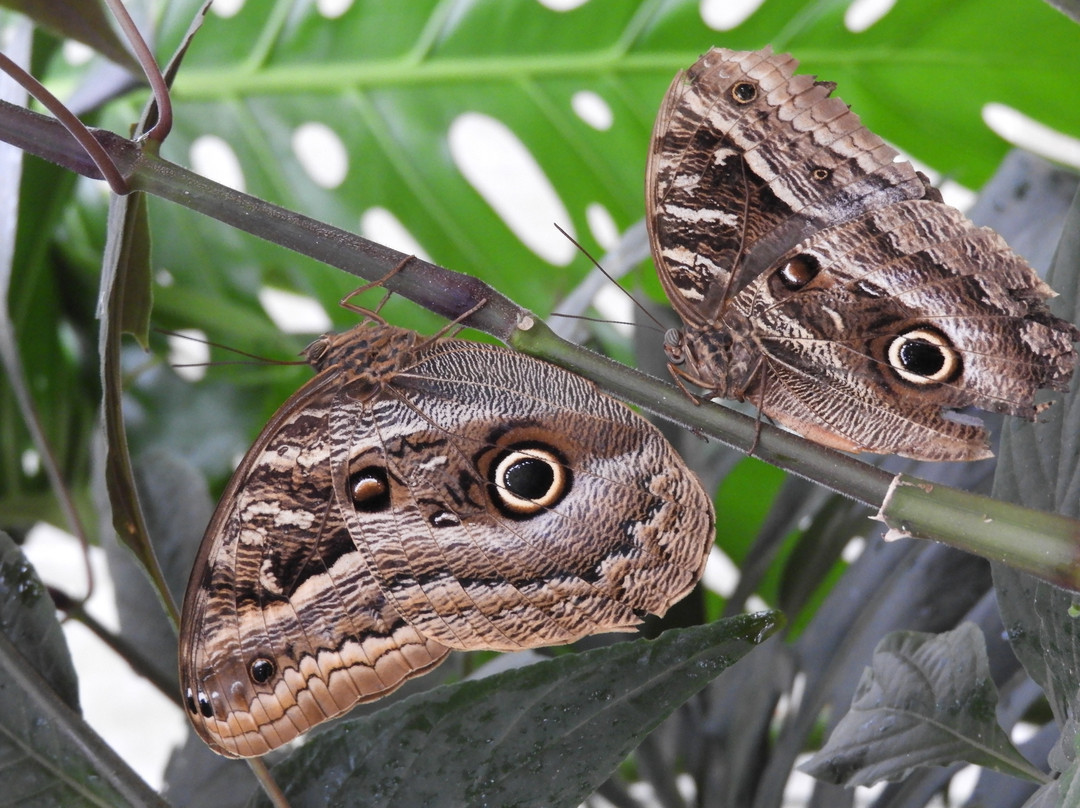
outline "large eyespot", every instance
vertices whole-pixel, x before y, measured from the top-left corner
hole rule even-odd
[[[269,680],[276,672],[276,666],[273,661],[265,657],[257,657],[250,662],[249,667],[249,675],[253,682],[258,684],[262,684]]]
[[[750,103],[756,99],[758,94],[758,90],[757,86],[749,82],[738,82],[731,87],[730,94],[734,101],[739,104],[746,104]]]
[[[807,285],[819,274],[820,264],[815,256],[807,254],[800,254],[792,258],[775,271],[774,277],[783,288],[789,291],[798,291]]]
[[[349,477],[348,490],[357,511],[366,512],[378,512],[390,508],[390,486],[385,468],[374,466],[368,466],[354,473]]]
[[[572,483],[572,474],[560,454],[552,447],[540,443],[530,442],[512,445],[502,452],[493,462],[489,475],[488,486],[491,499],[503,514],[511,518],[520,519],[527,518],[557,505],[569,491]]]
[[[938,384],[951,381],[958,377],[962,369],[960,356],[943,333],[927,326],[919,326],[894,337],[888,344],[887,355],[889,365],[896,374],[906,381],[920,385]]]

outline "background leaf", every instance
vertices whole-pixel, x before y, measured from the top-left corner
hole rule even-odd
[[[6,534],[0,532],[0,626],[0,715],[0,769],[5,773],[0,805],[131,806],[154,806],[165,805],[78,716],[75,676],[51,601],[32,567]]]
[[[871,665],[863,674],[849,711],[830,736],[828,744],[800,768],[821,779],[845,785],[869,785],[881,780],[902,778],[917,766],[944,765],[961,760],[1013,774],[1038,778],[1039,773],[1020,756],[996,721],[997,698],[980,630],[969,622],[954,630],[937,635],[913,632],[896,632],[884,637],[875,650]]]
[[[292,806],[453,806],[471,805],[526,806],[575,805],[588,796],[645,736],[675,708],[776,630],[783,620],[777,613],[758,613],[684,630],[668,631],[656,640],[625,641],[602,649],[560,657],[487,678],[443,688],[406,700],[365,719],[344,721],[316,737],[273,772],[285,783]]]
[[[103,54],[115,62],[132,70],[137,69],[137,63],[114,31],[103,3],[98,0],[4,0],[1,4],[29,16],[39,24],[59,35],[77,40]]]
[[[994,566],[994,578],[1000,607],[1011,645],[1030,676],[1044,689],[1061,733],[1059,744],[1049,758],[1054,769],[1063,774],[1059,782],[1048,786],[1033,798],[1031,805],[1046,805],[1077,790],[1077,723],[1080,718],[1080,695],[1075,674],[1080,664],[1080,628],[1075,613],[1078,596],[1001,565]],[[995,496],[1072,516],[1080,515],[1080,395],[1075,388],[1042,417],[1037,433],[1028,425],[1009,425],[1002,438],[1001,462],[994,486]],[[1048,279],[1061,291],[1054,303],[1058,315],[1080,317],[1080,194],[1074,200]]]
[[[44,586],[29,562],[7,534],[0,531],[0,629],[33,668],[68,706],[75,710],[79,709],[77,678],[68,649],[56,617],[55,607]]]

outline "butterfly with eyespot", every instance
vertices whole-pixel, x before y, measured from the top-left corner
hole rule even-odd
[[[189,717],[199,735],[218,753],[234,757],[260,756],[359,703],[378,698],[442,662],[450,650],[512,650],[567,643],[595,633],[633,630],[647,613],[661,615],[697,583],[714,539],[714,516],[710,498],[657,428],[569,371],[512,351],[453,338],[428,339],[372,318],[344,334],[323,336],[304,352],[317,373],[274,414],[236,470],[206,532],[186,591],[180,637],[180,679]]]
[[[652,253],[663,285],[685,328],[669,333],[664,343],[673,375],[718,397],[750,401],[766,416],[819,443],[842,450],[890,453],[927,460],[971,460],[991,456],[980,420],[954,411],[969,406],[1033,419],[1040,409],[1032,399],[1039,389],[1066,390],[1076,362],[1077,327],[1052,315],[1044,302],[1054,293],[996,232],[976,226],[944,202],[936,189],[831,93],[835,84],[795,73],[796,59],[767,49],[748,53],[714,48],[672,82],[657,118],[648,159],[646,203]]]

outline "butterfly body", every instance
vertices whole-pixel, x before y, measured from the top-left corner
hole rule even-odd
[[[260,755],[359,702],[378,698],[441,662],[451,649],[509,650],[571,642],[596,632],[634,629],[646,612],[661,614],[697,582],[713,538],[712,507],[697,481],[655,428],[575,375],[510,351],[455,339],[424,340],[412,332],[371,321],[342,334],[323,337],[306,351],[318,374],[278,410],[237,469],[208,528],[189,584],[181,629],[181,681],[193,725],[214,750],[232,756]]]
[[[841,100],[830,95],[835,85],[793,72],[798,62],[785,54],[714,49],[672,83],[658,117],[649,158],[647,203],[651,245],[662,283],[685,326],[665,343],[674,372],[715,396],[751,401],[766,415],[823,444],[851,451],[889,452],[925,459],[965,460],[988,456],[985,431],[971,418],[951,412],[967,406],[1032,418],[1037,410],[1032,398],[1039,388],[1065,389],[1076,362],[1077,328],[1051,315],[1043,301],[1054,293],[992,230],[977,227],[944,202],[928,180],[862,124]]]

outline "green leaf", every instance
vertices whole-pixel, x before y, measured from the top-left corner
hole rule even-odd
[[[77,703],[75,675],[50,597],[23,555],[6,534],[0,532],[0,624],[5,628],[0,634],[0,771],[4,771],[0,805],[117,806],[159,806],[164,804],[91,729],[76,712]]]
[[[1077,804],[1080,782],[1076,750],[1080,697],[1076,675],[1080,661],[1080,619],[1075,615],[1080,596],[1003,565],[994,565],[994,580],[1000,612],[1013,650],[1032,679],[1044,690],[1061,732],[1061,739],[1049,758],[1052,767],[1062,774],[1058,781],[1038,792],[1028,804],[1032,806]],[[1009,423],[1003,432],[1000,461],[994,483],[995,497],[1075,517],[1080,514],[1080,391],[1075,382],[1072,390],[1040,417],[1038,425]],[[1070,209],[1054,261],[1047,279],[1061,294],[1053,302],[1056,314],[1080,322],[1080,194]]]
[[[657,639],[621,643],[588,652],[568,655],[476,681],[444,687],[405,700],[371,716],[343,723],[316,737],[272,772],[285,787],[292,807],[336,805],[371,808],[482,805],[503,806],[575,806],[594,791],[638,743],[672,711],[779,627],[780,613],[763,612],[663,634]]]
[[[119,539],[129,547],[139,559],[172,616],[178,621],[178,612],[153,550],[135,484],[123,415],[123,380],[121,364],[121,341],[123,332],[134,332],[144,343],[147,339],[150,283],[147,249],[149,236],[142,194],[135,194],[125,197],[111,197],[110,224],[102,271],[103,302],[99,340],[106,449],[104,474],[114,529]]]
[[[81,42],[98,51],[116,63],[126,67],[134,73],[139,73],[138,63],[131,55],[114,31],[101,0],[3,0],[1,4],[26,14],[37,23],[62,37],[67,37]]]
[[[79,710],[77,678],[66,642],[56,616],[55,607],[43,584],[21,550],[6,533],[0,531],[0,629],[34,669],[69,707]]]
[[[163,802],[83,720],[60,700],[44,680],[37,675],[5,636],[0,634],[0,755],[0,768],[5,772],[3,793],[0,797],[1,805],[60,805],[73,807],[118,808],[125,806],[165,806]]]
[[[963,623],[956,629],[936,635],[919,632],[892,632],[875,649],[871,664],[860,681],[850,710],[838,724],[825,747],[799,768],[827,782],[853,786],[903,778],[918,766],[950,764],[959,760],[1042,782],[1047,779],[1020,755],[996,721],[997,691],[990,677],[984,639],[980,630],[973,623]]]
[[[1042,787],[1024,804],[1023,808],[1071,808],[1080,805],[1080,761],[1077,757],[1075,746],[1077,736],[1076,726],[1065,728],[1062,746],[1067,746],[1069,753],[1065,760],[1057,760],[1054,768],[1062,774],[1056,779]]]
[[[945,174],[975,186],[986,179],[1008,148],[982,122],[981,107],[988,100],[1012,105],[1038,119],[1080,136],[1080,110],[1058,101],[1072,91],[1068,76],[1080,71],[1080,30],[1038,0],[969,0],[950,4],[948,16],[931,0],[901,2],[868,31],[853,34],[842,25],[842,3],[768,2],[739,27],[721,34],[702,22],[698,2],[611,0],[557,13],[532,0],[495,3],[425,0],[389,10],[383,3],[355,1],[342,16],[328,20],[310,3],[287,8],[247,2],[234,17],[209,16],[175,83],[177,125],[161,155],[187,165],[196,139],[216,135],[233,151],[248,192],[351,230],[362,229],[365,214],[378,207],[395,216],[437,263],[477,275],[542,315],[590,268],[587,259],[576,255],[557,271],[522,241],[467,180],[452,158],[448,133],[464,113],[485,115],[504,125],[532,155],[567,211],[558,221],[598,252],[587,211],[599,205],[621,231],[642,218],[644,159],[657,106],[673,75],[713,45],[756,48],[770,42],[797,55],[806,71],[838,82],[840,97],[854,106],[872,128]],[[332,306],[356,281],[161,203],[152,205],[157,256],[176,282],[157,296],[163,305],[186,288],[222,305],[250,301],[263,282],[313,295],[341,326],[356,319]],[[305,170],[293,148],[293,138],[308,122],[324,125],[341,139],[348,173],[337,187],[321,187]],[[172,2],[161,25],[160,49],[167,53],[185,30],[196,2]],[[241,329],[195,309],[181,325],[201,327],[239,347],[251,348]],[[574,112],[573,101],[579,92],[594,92],[611,111],[610,128],[592,127]],[[385,312],[397,324],[429,331],[437,322],[402,306]],[[545,218],[543,244],[557,252],[564,241]],[[519,215],[535,217],[533,199],[520,199]]]

